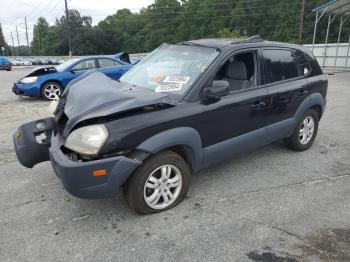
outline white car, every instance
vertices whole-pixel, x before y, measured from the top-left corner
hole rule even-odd
[[[33,63],[29,61],[24,59],[17,59],[20,63],[20,65],[29,66],[33,65],[31,64]]]

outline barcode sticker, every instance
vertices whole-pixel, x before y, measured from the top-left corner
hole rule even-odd
[[[170,83],[185,84],[189,81],[190,77],[188,76],[175,75],[171,76],[166,76],[164,80],[162,81],[165,83]]]
[[[169,83],[169,84],[160,85],[156,87],[155,92],[170,92],[181,91],[182,85],[182,84],[173,83]]]

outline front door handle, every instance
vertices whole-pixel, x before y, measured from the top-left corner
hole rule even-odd
[[[255,109],[263,107],[267,106],[266,105],[265,101],[256,101],[250,106]]]
[[[298,92],[298,96],[303,96],[308,94],[310,92],[306,90],[301,90]]]

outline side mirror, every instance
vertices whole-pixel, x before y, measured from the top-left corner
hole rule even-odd
[[[229,93],[229,87],[230,85],[228,81],[222,80],[214,80],[211,87],[206,89],[205,92],[205,98],[210,100],[212,99],[217,100],[221,99],[219,98],[226,95]]]

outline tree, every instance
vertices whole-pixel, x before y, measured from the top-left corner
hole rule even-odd
[[[2,25],[0,23],[0,50],[1,48],[0,52],[1,56],[3,54],[1,53],[8,54],[6,55],[11,54],[8,46],[5,41],[5,40],[2,29]],[[4,52],[2,52],[2,47],[4,48]]]
[[[56,20],[55,24],[50,26],[44,18],[40,18],[34,28],[33,50],[34,54],[49,55],[68,55],[68,26],[70,29],[72,50],[74,55],[102,54],[115,54],[122,50],[130,53],[149,52],[164,42],[175,43],[193,39],[213,37],[219,37],[232,38],[247,37],[258,34],[264,38],[270,40],[292,42],[298,42],[301,1],[275,0],[246,0],[242,1],[226,0],[155,0],[152,4],[136,13],[132,12],[128,9],[122,9],[100,21],[97,25],[93,26],[92,18],[88,16],[81,16],[77,10],[69,10],[69,23],[67,28],[66,16],[62,16]],[[314,16],[312,9],[328,1],[326,0],[306,1],[304,23],[304,43],[310,43],[312,39]],[[320,21],[316,42],[323,41],[326,27],[325,25],[327,18]],[[333,30],[339,23],[339,17],[333,22],[330,32],[330,41],[335,41],[337,36],[337,30]],[[348,26],[344,26],[341,40],[346,41],[350,30]]]
[[[45,41],[48,36],[49,30],[49,25],[45,18],[44,17],[40,17],[36,25],[34,25],[33,34],[32,50],[33,54],[38,55],[45,55],[46,53],[47,46],[53,44],[53,43]]]

